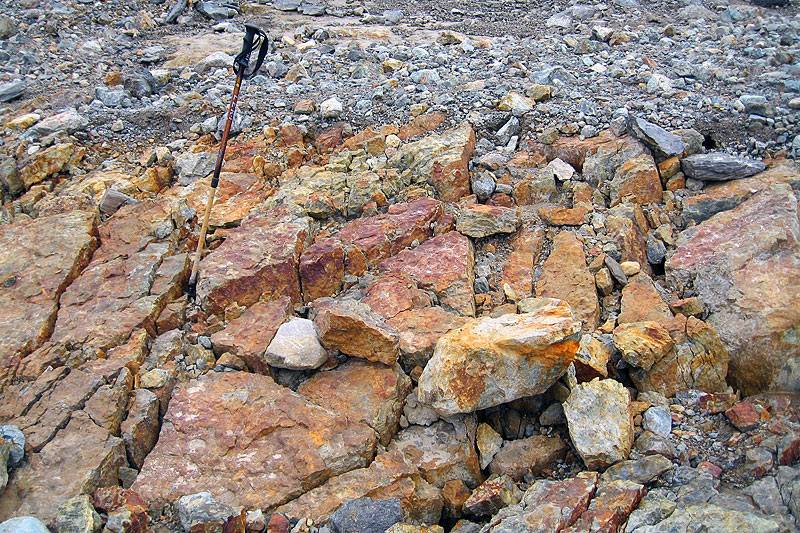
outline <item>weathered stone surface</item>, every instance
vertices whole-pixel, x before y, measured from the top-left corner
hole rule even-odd
[[[621,353],[624,360],[632,366],[646,370],[650,370],[654,364],[671,353],[675,345],[667,330],[657,322],[636,322],[623,324],[615,328],[613,335],[614,345]]]
[[[663,324],[672,320],[672,314],[668,305],[664,302],[656,288],[652,279],[645,274],[639,273],[626,285],[622,292],[621,310],[618,319],[618,324],[653,321]]]
[[[595,378],[603,378],[608,377],[608,363],[612,355],[611,348],[594,338],[589,334],[584,334],[581,338],[580,344],[574,361],[576,378],[579,382],[590,381]]]
[[[243,360],[251,371],[266,374],[269,370],[268,362],[263,354],[272,340],[280,325],[286,321],[292,314],[291,300],[285,295],[277,299],[267,302],[259,302],[250,307],[238,317],[234,319],[222,330],[211,335],[212,346],[217,355],[221,355],[226,352],[230,352]]]
[[[644,143],[649,148],[653,151],[656,156],[662,159],[674,156],[681,156],[687,148],[686,144],[679,136],[669,132],[661,127],[645,120],[640,117],[632,117],[629,121],[629,126],[632,134]]]
[[[744,178],[765,170],[766,166],[763,162],[734,156],[720,152],[697,154],[681,159],[681,169],[688,177],[704,181],[720,181]]]
[[[468,194],[470,189],[468,164],[473,152],[476,140],[474,131],[467,122],[457,128],[449,130],[440,135],[431,135],[418,141],[403,145],[397,154],[389,161],[390,165],[398,167],[402,170],[409,169],[415,175],[425,178],[433,186],[442,201],[453,202]]]
[[[800,323],[800,309],[795,302],[800,286],[800,224],[797,200],[787,185],[777,185],[756,195],[732,210],[720,213],[700,224],[683,232],[678,239],[678,248],[666,264],[668,283],[680,287],[692,283],[695,291],[711,311],[706,321],[715,329],[730,354],[729,379],[732,385],[746,395],[767,389],[796,388],[798,377],[797,365],[800,349],[792,339]]]
[[[307,370],[319,368],[327,359],[328,354],[319,341],[313,321],[302,318],[294,317],[279,327],[272,340],[264,353],[264,359],[270,366],[294,370]]]
[[[617,480],[625,480],[644,485],[653,481],[660,475],[673,467],[672,462],[663,456],[659,455],[649,455],[640,459],[623,461],[610,466],[601,476],[601,483],[606,483]]]
[[[364,297],[360,300],[378,314],[388,320],[405,311],[427,307],[432,305],[432,298],[428,293],[418,288],[416,283],[405,274],[393,271],[380,275],[366,288]]]
[[[641,226],[633,220],[631,216],[625,216],[609,215],[606,221],[607,234],[614,239],[620,251],[620,259],[622,263],[629,261],[638,263],[647,275],[651,272],[647,257],[647,246],[645,238],[645,234],[641,231]],[[612,275],[616,278],[619,272],[612,271]],[[639,209],[638,205],[634,204],[634,213]],[[623,209],[631,204],[626,204]],[[625,284],[624,280],[619,283]]]
[[[456,229],[463,234],[475,238],[481,238],[500,233],[515,233],[521,222],[519,213],[516,209],[480,204],[471,204],[462,207],[459,211],[456,222]]]
[[[341,243],[333,239],[326,239],[315,243],[308,247],[300,258],[299,267],[299,272],[303,293],[304,302],[308,303],[318,298],[334,296],[341,288],[344,275],[344,260],[345,256],[344,249]]]
[[[616,169],[613,179],[608,183],[612,205],[620,202],[629,201],[639,204],[660,203],[662,195],[662,187],[657,167],[650,154],[641,154],[628,160]]]
[[[106,429],[115,436],[119,436],[121,424],[127,410],[129,397],[134,383],[134,376],[127,367],[122,367],[115,379],[101,386],[84,405],[83,409],[97,425]]]
[[[158,438],[159,428],[159,400],[157,395],[146,389],[136,389],[132,404],[129,410],[127,419],[122,423],[121,432],[126,449],[129,462],[135,469],[141,469],[144,459],[154,446]]]
[[[557,298],[567,301],[576,319],[582,322],[585,329],[592,331],[597,327],[599,320],[599,304],[593,276],[586,266],[586,259],[582,244],[572,232],[562,231],[555,237],[550,255],[542,267],[542,272],[537,284],[536,293],[537,297]]]
[[[86,149],[70,143],[61,143],[53,146],[37,154],[20,169],[19,176],[27,189],[33,185],[42,181],[61,172],[69,170],[75,166],[82,160]]]
[[[630,514],[647,492],[641,484],[623,480],[616,480],[599,487],[588,509],[583,513],[578,521],[571,526],[564,529],[564,533],[574,533],[594,531],[618,531]]]
[[[757,531],[767,533],[776,533],[781,530],[779,525],[775,521],[748,512],[722,508],[718,506],[704,503],[691,503],[683,507],[675,510],[665,519],[654,525],[646,526],[637,529],[636,533],[657,533],[665,531],[685,531],[689,528],[704,528],[710,532]]]
[[[441,517],[442,501],[440,492],[424,480],[415,466],[398,451],[390,451],[377,456],[369,467],[357,469],[335,477],[318,487],[309,491],[295,500],[278,508],[278,512],[289,516],[310,518],[318,523],[326,521],[343,503],[354,498],[367,497],[378,499],[396,498],[401,501],[403,520],[412,523],[437,523]]]
[[[403,520],[401,501],[396,498],[381,500],[364,497],[346,501],[331,517],[331,528],[334,533],[383,533],[390,527]]]
[[[543,392],[562,375],[573,360],[578,347],[579,323],[575,321],[566,302],[554,300],[533,312],[519,315],[508,314],[497,318],[477,319],[443,336],[437,344],[433,355],[419,380],[418,396],[421,401],[443,414],[467,413],[508,402],[518,398]]]
[[[329,349],[337,349],[348,355],[391,365],[397,361],[399,353],[399,340],[397,334],[387,326],[382,318],[371,310],[369,306],[358,301],[349,299],[337,300],[323,298],[314,302],[314,307],[317,312],[314,321],[321,343]]]
[[[124,446],[121,439],[110,435],[108,431],[98,426],[82,410],[73,413],[66,427],[58,432],[54,438],[15,472],[13,482],[6,490],[0,503],[0,520],[13,515],[34,515],[46,522],[54,521],[59,507],[65,500],[83,493],[91,493],[97,488],[117,484],[118,469],[126,463]]]
[[[411,381],[403,372],[399,365],[389,366],[357,359],[352,359],[332,370],[315,374],[298,388],[298,393],[310,401],[337,413],[344,414],[348,419],[364,423],[375,431],[385,446],[397,432],[404,401],[411,389]]]
[[[35,517],[25,516],[8,519],[0,524],[0,533],[51,533],[44,524]]]
[[[178,177],[178,181],[180,185],[186,186],[191,184],[197,180],[207,176],[214,170],[217,160],[217,154],[210,152],[199,152],[195,153],[187,152],[180,155],[175,162],[175,167]]]
[[[510,242],[512,250],[508,255],[502,271],[501,284],[508,284],[519,298],[527,297],[533,295],[533,270],[539,259],[544,243],[544,231],[540,228],[530,228],[524,227],[513,236]]]
[[[528,438],[511,441],[507,443],[497,452],[488,468],[492,474],[507,475],[516,481],[521,482],[527,473],[531,473],[535,475],[540,475],[544,469],[551,468],[557,460],[562,459],[566,454],[567,446],[560,437],[549,437],[541,435],[535,435]]]
[[[387,325],[397,332],[399,336],[400,360],[408,369],[417,366],[424,368],[433,354],[436,343],[445,334],[464,325],[469,319],[446,311],[438,306],[434,306],[400,312],[387,321]]]
[[[564,409],[572,441],[588,469],[602,469],[627,458],[633,444],[634,437],[629,394],[622,384],[611,379],[602,380],[596,379],[591,382],[579,384],[572,392],[564,405]]]
[[[593,472],[582,472],[576,476],[562,481],[538,480],[526,491],[520,504],[500,510],[481,531],[485,533],[509,533],[513,532],[536,533],[549,533],[563,530],[573,524],[587,508],[591,499],[595,493],[598,478],[598,474]]]
[[[113,486],[96,490],[93,495],[92,502],[96,508],[108,514],[106,529],[109,533],[147,533],[149,524],[148,509],[147,503],[134,491],[126,490],[119,486]]]
[[[502,436],[497,433],[490,425],[484,422],[478,425],[476,432],[476,443],[480,456],[480,461],[481,469],[487,468],[496,454],[502,447],[504,443]]]
[[[480,516],[493,515],[501,509],[518,503],[522,497],[522,493],[516,485],[515,481],[507,475],[494,476],[477,487],[463,504],[464,510],[469,514],[476,516]]]
[[[479,467],[478,456],[471,442],[466,435],[459,434],[453,425],[444,421],[439,421],[429,426],[412,426],[399,432],[395,439],[390,443],[388,449],[401,451],[408,460],[418,468],[426,480],[433,485],[440,488],[449,480],[460,479],[472,490],[484,480]]]
[[[670,515],[677,507],[677,503],[665,497],[662,490],[655,489],[649,492],[641,501],[638,507],[631,514],[628,519],[625,530],[627,532],[631,532],[638,531],[639,528],[652,525],[661,521]]]
[[[102,520],[90,502],[90,497],[85,494],[68,499],[59,506],[56,518],[56,525],[59,533],[94,533],[100,530],[102,526]]]
[[[201,261],[199,268],[197,291],[198,301],[207,312],[214,314],[221,313],[231,305],[250,306],[260,299],[268,300],[287,295],[293,303],[301,302],[297,265],[304,247],[308,226],[307,222],[300,220],[285,222],[276,221],[274,217],[266,215],[250,219],[230,234],[223,244]]]
[[[682,389],[687,389],[701,390],[707,392],[722,392],[727,390],[727,376],[730,359],[729,353],[715,329],[708,324],[693,317],[689,317],[686,322],[686,342],[677,346],[678,386]]]
[[[55,322],[59,299],[66,288],[89,262],[92,253],[97,246],[96,231],[97,218],[93,213],[74,212],[35,219],[24,223],[4,225],[0,229],[0,281],[4,281],[0,299],[0,316],[4,317],[4,333],[0,338],[0,351],[5,359],[0,366],[0,382],[13,376],[20,357],[26,355],[40,346],[50,335]]]
[[[387,529],[385,533],[444,533],[444,528],[438,525],[426,526],[420,526],[403,523],[396,523]]]
[[[447,310],[452,310],[466,316],[475,316],[475,309],[473,289],[474,277],[474,249],[469,239],[457,232],[449,232],[426,241],[412,250],[406,250],[382,262],[379,267],[382,271],[396,271],[404,273],[417,282],[421,288],[433,291],[437,296],[442,307]]]
[[[366,465],[374,453],[376,440],[374,432],[367,427],[309,403],[301,397],[264,376],[234,372],[208,374],[179,386],[173,395],[156,446],[146,459],[143,467],[132,488],[146,500],[155,504],[173,501],[182,495],[194,493],[201,489],[209,491],[219,503],[256,508],[267,508],[285,503],[332,477]]]
[[[250,173],[240,172],[222,172],[215,194],[213,207],[209,219],[209,228],[216,228],[228,226],[240,223],[256,208],[260,206],[273,190],[263,180]],[[203,179],[198,179],[186,187],[174,187],[168,192],[180,198],[184,198],[189,206],[194,209],[200,216],[204,213],[209,194],[211,177]]]
[[[178,499],[177,506],[179,520],[185,531],[191,532],[196,531],[225,531],[230,529],[225,527],[231,516],[236,514],[233,508],[227,505],[216,502],[212,495],[208,492],[201,492],[193,494],[189,494]]]

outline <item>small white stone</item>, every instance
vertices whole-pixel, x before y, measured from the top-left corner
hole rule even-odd
[[[343,109],[343,105],[336,97],[332,97],[322,102],[320,107],[320,111],[323,118],[336,118],[342,113]]]

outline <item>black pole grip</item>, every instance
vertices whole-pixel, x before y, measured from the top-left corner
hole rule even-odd
[[[251,24],[245,24],[245,34],[241,51],[234,60],[234,72],[238,75],[241,71],[244,79],[251,79],[259,69],[269,47],[268,39],[266,33],[256,26]],[[250,72],[248,71],[250,60],[250,56],[255,47],[260,49],[257,62]]]

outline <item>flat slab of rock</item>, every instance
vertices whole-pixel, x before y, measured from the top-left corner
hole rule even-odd
[[[508,284],[519,299],[531,296],[533,292],[533,275],[534,267],[538,262],[544,243],[544,231],[540,228],[529,228],[525,227],[516,233],[509,242],[513,250],[508,255],[502,270],[501,284]]]
[[[439,299],[440,305],[447,310],[452,310],[466,316],[475,316],[475,308],[473,288],[474,278],[474,248],[469,239],[457,232],[453,231],[428,240],[413,250],[405,250],[382,262],[378,267],[384,271],[395,271],[403,273],[414,279],[421,288],[433,291]]]
[[[308,227],[307,222],[299,220],[286,222],[267,215],[248,220],[230,234],[221,245],[201,261],[198,275],[197,298],[204,310],[211,314],[218,314],[234,304],[246,307],[261,299],[268,300],[287,295],[294,304],[301,301],[298,271],[299,258],[304,248]]]
[[[657,125],[638,117],[632,117],[629,122],[630,129],[634,136],[640,140],[653,151],[656,156],[662,159],[682,155],[687,147],[686,143],[678,136]]]
[[[331,371],[317,373],[299,387],[297,392],[308,400],[339,414],[344,414],[348,419],[363,422],[375,431],[384,445],[388,444],[398,429],[405,399],[411,389],[411,381],[397,364],[390,366],[353,358]]]
[[[574,358],[579,345],[580,323],[575,320],[566,301],[552,300],[533,312],[517,315],[509,314],[494,318],[477,319],[445,335],[438,341],[432,357],[419,380],[418,394],[420,401],[444,415],[467,413],[508,402],[518,398],[543,392],[562,376]]]
[[[486,533],[550,533],[556,531],[561,531],[575,523],[588,506],[595,493],[599,474],[592,472],[581,472],[576,476],[562,481],[540,480],[535,482],[525,493],[519,505],[508,507],[499,511],[482,531]]]
[[[391,271],[377,277],[374,282],[370,283],[364,292],[364,296],[361,301],[369,306],[378,314],[388,320],[405,311],[423,308],[433,305],[431,295],[425,291],[418,288],[416,282],[401,272]]]
[[[12,376],[20,357],[26,355],[43,344],[52,332],[58,309],[59,298],[67,287],[88,263],[97,245],[96,230],[97,219],[95,214],[77,211],[69,213],[37,218],[27,222],[0,226],[0,304],[0,314],[3,318],[4,333],[0,338],[0,350],[5,360],[0,366],[0,380],[4,380],[8,368]]]
[[[616,480],[599,487],[588,509],[583,513],[578,521],[568,528],[563,529],[564,533],[580,533],[592,531],[618,531],[646,493],[644,486],[631,481],[621,480]]]
[[[462,234],[475,238],[481,238],[500,233],[515,233],[521,222],[519,212],[515,209],[505,207],[480,204],[471,204],[461,208],[457,217],[456,228]]]
[[[269,365],[274,367],[295,370],[309,370],[319,368],[327,359],[328,354],[319,341],[313,321],[302,318],[294,317],[279,327],[272,340],[264,353],[264,358]]]
[[[263,374],[269,373],[269,364],[264,354],[280,325],[284,323],[292,314],[291,300],[284,296],[269,302],[258,302],[250,307],[236,319],[231,320],[223,330],[212,334],[211,340],[215,355],[220,356],[226,352],[232,353],[243,360],[251,371]]]
[[[643,533],[656,533],[664,531],[683,531],[689,528],[705,528],[709,531],[756,531],[768,533],[778,533],[781,529],[778,523],[768,518],[762,517],[749,512],[728,509],[715,505],[703,503],[691,503],[674,511],[665,519],[653,525],[640,527],[635,531]]]
[[[345,270],[344,266],[345,260],[345,253],[343,245],[336,239],[326,239],[310,245],[300,257],[299,272],[303,293],[304,302],[309,303],[318,298],[334,296],[342,287]]]
[[[396,498],[400,500],[405,521],[413,523],[437,523],[441,517],[442,499],[440,491],[425,481],[415,466],[398,451],[390,451],[377,456],[369,467],[357,469],[333,478],[289,503],[278,508],[277,511],[291,517],[308,517],[318,524],[325,521],[342,505],[353,498],[370,497],[376,499]]]
[[[733,386],[747,395],[769,389],[792,389],[799,380],[795,363],[800,355],[800,347],[790,339],[800,323],[800,307],[795,303],[800,286],[800,227],[798,202],[789,185],[777,185],[756,195],[734,209],[720,213],[680,234],[676,251],[664,265],[670,286],[682,287],[692,282],[697,295],[711,312],[706,321],[718,334],[730,355],[728,378]]]
[[[206,490],[220,503],[251,508],[267,508],[283,504],[332,477],[367,465],[373,456],[376,443],[375,433],[368,427],[310,403],[295,393],[274,383],[269,377],[247,373],[212,373],[178,386],[171,400],[156,447],[147,457],[143,467],[132,488],[147,501],[157,505],[171,502],[184,495]]]
[[[401,312],[387,321],[387,325],[397,332],[399,336],[400,360],[408,369],[418,365],[423,369],[432,356],[437,342],[445,334],[452,330],[463,326],[469,319],[446,311],[438,306],[433,306]]]
[[[568,424],[571,440],[587,467],[592,470],[605,468],[628,457],[634,440],[633,423],[630,408],[630,395],[623,385],[615,380],[608,379],[602,380],[596,379],[590,382],[580,384],[573,389],[569,397],[563,405]]]
[[[597,327],[599,320],[599,303],[594,278],[586,265],[586,261],[583,245],[572,232],[562,231],[555,237],[550,255],[543,265],[542,272],[538,282],[536,292],[537,297],[562,299],[568,303],[576,320],[581,321],[587,330],[592,331]]]
[[[717,152],[716,153],[698,154],[681,159],[681,168],[685,175],[691,178],[704,181],[721,181],[739,179],[754,175],[766,169],[766,165],[760,161],[733,156],[725,153]]]
[[[397,334],[385,324],[384,320],[367,305],[352,299],[334,300],[327,297],[314,302],[316,313],[314,320],[321,343],[329,349],[336,349],[348,355],[392,365],[397,361],[399,353],[399,340]]]

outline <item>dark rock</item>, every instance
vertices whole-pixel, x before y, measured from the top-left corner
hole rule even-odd
[[[0,102],[4,103],[9,102],[21,96],[26,91],[26,85],[22,80],[17,80],[0,85]]]
[[[681,169],[687,177],[703,181],[719,181],[739,179],[753,175],[766,169],[766,165],[760,161],[742,158],[719,152],[703,154],[698,154],[681,159]]]
[[[350,500],[341,506],[331,517],[331,528],[334,533],[382,533],[394,524],[403,521],[402,505],[399,499],[375,500],[367,497]]]
[[[674,156],[680,156],[686,148],[686,143],[678,136],[669,132],[664,129],[641,118],[635,117],[630,120],[629,126],[632,134],[640,140],[651,149],[656,157],[665,159]]]

